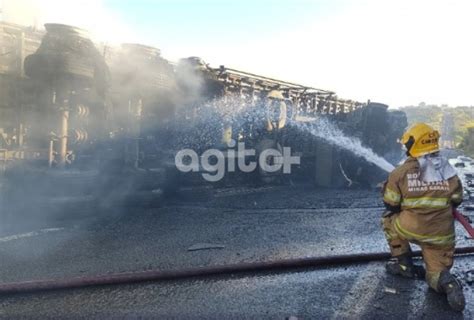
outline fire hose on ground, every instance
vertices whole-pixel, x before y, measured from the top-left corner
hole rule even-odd
[[[469,219],[456,209],[454,210],[453,211],[453,215],[456,220],[461,223],[461,224],[469,235],[470,235],[471,239],[474,239],[474,229],[471,225]]]
[[[0,295],[33,292],[90,287],[138,283],[143,282],[178,280],[215,276],[230,275],[241,273],[270,272],[285,271],[283,270],[321,267],[325,266],[364,263],[375,261],[382,261],[391,258],[390,254],[386,252],[378,252],[374,253],[365,253],[315,257],[309,257],[262,262],[242,263],[175,270],[152,270],[136,272],[128,272],[94,276],[76,277],[66,279],[46,280],[39,280],[0,284]],[[460,255],[467,255],[474,254],[474,246],[456,248],[455,254]],[[421,256],[421,251],[413,251],[415,257]]]
[[[364,253],[288,259],[262,262],[241,263],[174,270],[152,270],[133,272],[126,272],[93,276],[76,277],[63,279],[41,280],[37,280],[0,284],[0,295],[32,292],[67,289],[112,285],[129,284],[143,282],[178,280],[193,278],[228,275],[240,273],[274,272],[292,269],[312,268],[319,267],[339,265],[363,263],[386,260],[391,258],[390,254],[386,252],[377,252],[375,253]],[[457,210],[453,210],[453,215],[463,226],[471,237],[474,238],[474,229],[470,224],[467,218]],[[455,248],[455,255],[469,255],[474,254],[474,246]],[[414,251],[412,256],[417,257],[423,256],[421,251]]]

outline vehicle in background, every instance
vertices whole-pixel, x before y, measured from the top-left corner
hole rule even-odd
[[[474,159],[466,156],[457,156],[459,157],[449,159],[449,163],[455,168],[458,173],[458,175],[462,182],[464,190],[464,195],[466,200],[471,199],[474,195]]]

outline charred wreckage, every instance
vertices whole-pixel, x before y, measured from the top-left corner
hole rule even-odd
[[[388,111],[386,105],[378,103],[363,103],[338,98],[334,92],[313,88],[224,67],[212,68],[199,58],[190,57],[173,64],[161,57],[159,49],[137,44],[125,44],[117,48],[93,43],[84,30],[60,24],[45,24],[45,31],[2,22],[0,26],[1,43],[0,64],[0,194],[10,202],[32,193],[59,194],[87,193],[105,197],[120,186],[128,192],[161,189],[171,193],[183,186],[205,182],[176,170],[173,157],[179,149],[192,148],[199,153],[211,147],[229,152],[229,140],[244,142],[259,153],[268,148],[291,147],[292,152],[301,156],[301,162],[289,179],[279,172],[268,173],[257,170],[251,174],[235,173],[219,183],[282,183],[290,179],[311,182],[320,187],[345,187],[348,178],[360,186],[373,185],[381,174],[376,167],[320,139],[310,136],[289,124],[328,118],[349,135],[356,137],[377,154],[397,163],[403,154],[395,142],[407,125],[406,115],[400,111]]]

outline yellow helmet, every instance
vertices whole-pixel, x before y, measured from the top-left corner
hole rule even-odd
[[[439,151],[439,141],[440,135],[438,131],[434,129],[430,126],[424,123],[415,123],[404,133],[402,137],[400,142],[406,146],[407,150],[407,154],[413,157],[419,157],[428,154],[434,153]]]

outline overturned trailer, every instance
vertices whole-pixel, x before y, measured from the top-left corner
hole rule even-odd
[[[280,151],[286,147],[290,147],[293,153],[301,157],[301,163],[290,175],[284,176],[281,169],[270,173],[263,170],[256,170],[253,175],[245,175],[256,181],[266,183],[273,183],[291,180],[302,180],[322,187],[373,186],[387,175],[375,166],[321,137],[313,134],[307,128],[322,121],[328,121],[333,124],[328,130],[342,131],[345,135],[360,140],[361,144],[372,149],[380,156],[387,158],[395,164],[402,158],[402,152],[397,142],[407,125],[406,115],[400,111],[389,111],[388,106],[380,103],[361,103],[356,101],[341,99],[333,92],[279,80],[225,67],[211,68],[201,59],[193,57],[181,61],[177,68],[192,68],[194,72],[180,72],[185,75],[199,78],[201,101],[196,104],[194,99],[185,109],[187,114],[179,118],[192,119],[201,114],[201,122],[197,121],[191,126],[175,135],[175,138],[184,137],[184,142],[179,141],[173,144],[182,148],[193,148],[204,152],[200,148],[220,148],[235,156],[235,146],[229,146],[229,141],[240,142],[255,150],[255,158],[268,149],[275,149]],[[274,162],[279,160],[268,158],[267,162]],[[235,175],[230,175],[230,180],[235,181]]]
[[[295,124],[330,118],[349,135],[358,137],[366,146],[395,162],[402,155],[395,142],[406,125],[405,113],[389,111],[386,105],[339,99],[334,92],[305,86],[224,67],[212,68],[199,58],[191,57],[174,64],[161,57],[159,49],[137,44],[125,44],[117,48],[93,43],[85,31],[67,25],[47,24],[44,31],[1,22],[0,27],[2,50],[0,57],[0,163],[2,187],[8,190],[22,190],[21,194],[78,194],[106,198],[115,193],[118,185],[126,194],[138,190],[173,189],[189,183],[199,183],[203,181],[177,171],[174,160],[176,153],[184,148],[193,148],[199,154],[210,148],[217,148],[229,157],[234,146],[230,142],[241,142],[256,150],[256,157],[268,148],[280,150],[287,146],[303,158],[300,165],[290,177],[313,182],[316,186],[335,187],[347,185],[347,177],[365,186],[372,184],[375,168],[362,160],[319,139],[298,130]],[[274,183],[289,180],[279,171],[270,173],[257,169],[253,174],[236,173],[221,181],[257,181],[261,183]],[[279,161],[270,155],[268,162]]]

